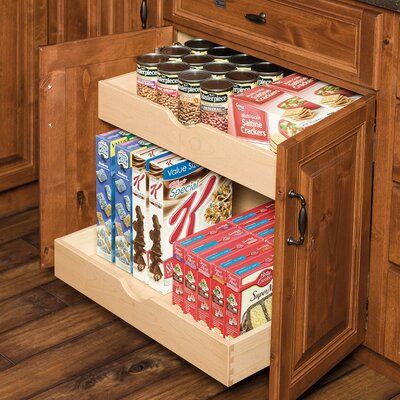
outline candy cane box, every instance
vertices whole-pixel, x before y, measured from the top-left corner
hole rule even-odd
[[[188,160],[182,159],[171,162],[150,162],[149,177],[149,209],[150,249],[148,253],[149,271],[149,285],[161,293],[171,293],[174,262],[173,257],[173,243],[196,232],[203,230],[219,221],[223,221],[231,216],[232,204],[232,185],[231,181]]]
[[[225,291],[225,336],[231,338],[237,337],[241,334],[258,327],[270,321],[272,317],[273,266],[274,260],[273,251],[250,259],[233,269],[227,270],[227,279]]]

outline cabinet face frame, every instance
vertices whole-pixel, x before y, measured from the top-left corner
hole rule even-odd
[[[277,212],[278,216],[276,278],[275,285],[271,371],[271,399],[288,399],[299,395],[363,340],[365,326],[366,272],[368,261],[370,197],[372,162],[372,131],[374,115],[374,97],[367,97],[339,112],[281,145],[278,152],[277,187]],[[356,165],[350,164],[350,169],[360,195],[351,197],[351,201],[360,208],[354,216],[354,222],[351,228],[356,232],[353,237],[360,239],[354,262],[347,260],[352,267],[354,284],[346,293],[355,289],[358,293],[352,293],[353,302],[349,302],[344,309],[352,319],[349,329],[351,334],[343,338],[341,346],[337,346],[335,335],[331,335],[325,343],[318,343],[322,350],[321,356],[310,359],[309,366],[301,365],[296,376],[293,361],[309,353],[300,354],[306,346],[293,348],[286,343],[296,343],[298,331],[291,329],[295,324],[294,314],[296,306],[300,307],[305,295],[295,297],[295,286],[299,287],[307,281],[299,279],[293,272],[293,262],[296,258],[295,248],[288,249],[285,241],[288,233],[295,235],[298,207],[293,199],[289,203],[286,196],[288,189],[311,191],[312,185],[306,185],[298,178],[302,172],[310,181],[314,170],[318,172],[319,162],[305,173],[300,160],[312,159],[316,155],[321,157],[332,171],[331,176],[340,178],[341,171],[334,168],[335,158],[341,151],[346,154],[341,143],[344,139],[349,140],[349,148],[354,152]],[[68,208],[66,173],[67,168],[66,159],[68,132],[65,128],[65,72],[67,68],[85,66],[91,63],[101,64],[121,58],[132,57],[131,47],[138,39],[142,45],[133,56],[140,52],[151,51],[153,46],[169,44],[172,40],[172,28],[162,28],[163,30],[149,30],[132,34],[117,35],[106,38],[92,39],[54,46],[41,50],[48,53],[42,64],[41,101],[41,152],[47,155],[41,159],[42,239],[42,263],[52,264],[52,254],[50,249],[53,239],[68,233],[67,220],[71,212]],[[304,254],[306,248],[309,252],[313,238],[307,233],[305,246],[297,252]],[[316,220],[313,216],[313,202],[307,197],[311,223]],[[49,94],[49,85],[58,85],[58,90]],[[86,153],[94,150],[94,132],[89,132],[93,137],[93,148],[87,148]],[[152,42],[143,45],[143,38],[151,38]],[[299,338],[306,338],[307,331],[303,330]],[[321,212],[323,208],[320,204],[316,212]],[[56,122],[49,127],[50,118]],[[75,181],[67,183],[74,188]],[[112,54],[111,59],[105,54]]]

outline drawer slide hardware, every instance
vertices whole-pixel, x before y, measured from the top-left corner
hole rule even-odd
[[[248,20],[257,24],[264,24],[266,23],[266,19],[267,17],[265,12],[261,12],[257,15],[258,14],[246,14],[245,17]]]
[[[292,245],[299,246],[303,244],[305,239],[305,234],[307,227],[307,220],[306,201],[304,197],[300,194],[296,193],[293,189],[288,192],[288,197],[292,199],[292,198],[296,198],[300,200],[301,204],[301,208],[299,212],[298,223],[298,228],[300,236],[298,240],[294,239],[291,235],[287,240],[287,244],[290,246]]]

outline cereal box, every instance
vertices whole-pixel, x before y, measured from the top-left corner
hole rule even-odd
[[[244,230],[235,226],[234,228],[220,234],[205,242],[202,242],[199,246],[188,252],[183,272],[184,276],[183,303],[183,311],[192,315],[195,320],[197,320],[197,301],[198,279],[198,264],[200,259],[206,254],[210,252],[220,252],[221,256],[228,253],[232,250],[232,244],[244,236],[250,236],[245,234]],[[257,241],[256,237],[252,237],[252,242]]]
[[[230,218],[232,207],[232,188],[231,181],[188,160],[176,160],[172,162],[150,162],[149,181],[149,215],[151,219],[149,226],[150,231],[151,247],[148,254],[149,258],[149,268],[150,286],[162,293],[167,293],[172,290],[173,250],[172,246],[175,241],[192,234],[218,222]]]
[[[227,273],[227,281],[225,291],[225,302],[226,306],[225,315],[225,336],[231,338],[237,337],[241,334],[251,330],[271,321],[272,313],[273,264],[273,252],[269,252],[252,258],[233,269],[229,269]]]
[[[114,192],[113,178],[115,173],[115,146],[119,144],[135,138],[135,136],[124,131],[118,130],[114,130],[96,136],[96,204],[97,226],[97,254],[109,261],[115,262],[115,252],[114,254],[115,244],[114,217],[115,213]]]
[[[361,98],[361,96],[351,91],[339,87],[298,73],[294,73],[284,78],[280,81],[272,83],[271,85],[276,88],[283,91],[293,93],[302,98],[311,102],[330,109],[332,111],[336,111],[344,107]]]
[[[147,259],[147,253],[150,247],[149,245],[150,241],[148,223],[148,183],[149,179],[146,170],[146,163],[157,159],[167,155],[173,155],[163,148],[152,146],[142,151],[137,151],[132,154],[132,202],[133,252],[132,274],[141,281],[148,282]]]
[[[226,297],[226,287],[227,277],[230,270],[235,269],[255,257],[264,254],[270,253],[274,250],[266,242],[262,242],[246,247],[242,250],[235,253],[230,257],[222,259],[216,263],[213,268],[213,275],[210,284],[211,302],[210,327],[212,330],[225,336],[225,312],[226,305],[225,301]]]
[[[138,151],[143,151],[152,144],[142,139],[136,139],[116,146],[116,173],[114,178],[115,192],[115,228],[116,232],[115,241],[115,261],[117,266],[128,272],[132,273],[132,210],[133,206],[132,191],[132,169],[133,155]]]
[[[290,92],[285,92],[272,86],[265,87],[257,87],[237,95],[231,96],[230,101],[230,106],[233,110],[230,114],[229,129],[229,133],[235,136],[251,141],[263,143],[268,143],[272,134],[281,133],[285,138],[290,138],[304,129],[322,120],[332,114],[332,111]]]

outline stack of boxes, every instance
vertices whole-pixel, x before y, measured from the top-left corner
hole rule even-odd
[[[273,248],[275,215],[274,202],[269,202],[205,230],[174,243],[173,304],[180,308],[185,314],[189,314],[197,321],[225,337],[235,337],[271,319],[270,299],[272,292]]]

